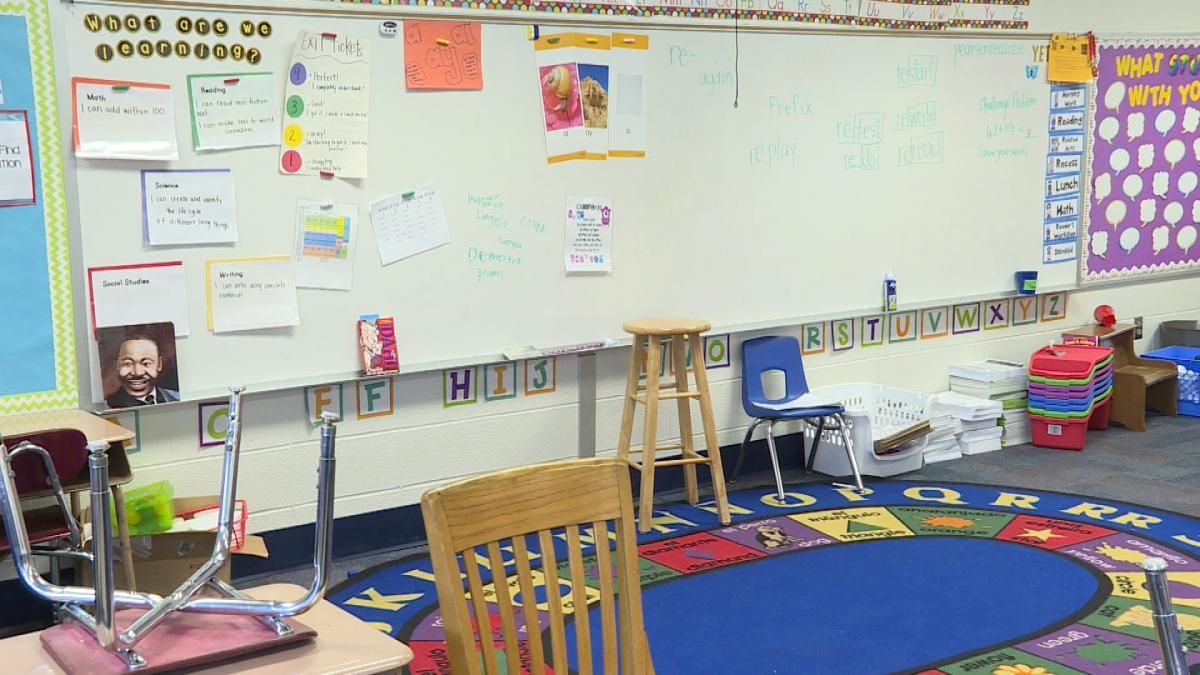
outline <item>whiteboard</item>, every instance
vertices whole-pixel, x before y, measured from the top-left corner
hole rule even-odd
[[[187,74],[246,71],[246,64],[166,58],[95,60],[96,43],[117,38],[86,31],[81,18],[95,5],[63,5],[69,66],[58,68],[63,88],[71,75],[170,83],[175,89],[181,160],[167,164],[67,158],[78,188],[77,227],[83,267],[181,259],[186,265],[192,333],[178,343],[183,398],[211,396],[235,382],[261,389],[352,379],[358,370],[355,320],[368,312],[394,316],[404,371],[486,362],[517,345],[549,346],[620,337],[623,321],[645,315],[690,315],[708,318],[716,329],[793,324],[807,317],[862,314],[879,307],[884,272],[895,272],[902,307],[1011,292],[1016,269],[1040,270],[1040,287],[1068,287],[1076,281],[1074,264],[1042,265],[1042,217],[1049,91],[1043,76],[1028,78],[1035,41],[911,36],[786,35],[696,31],[650,31],[648,157],[547,165],[533,48],[522,25],[483,26],[483,92],[405,92],[402,39],[380,37],[377,18],[269,16],[274,29],[257,68],[276,73],[281,94],[295,34],[303,29],[355,34],[371,40],[370,177],[355,181],[280,175],[276,147],[198,154],[191,150],[185,83]],[[311,198],[358,204],[364,221],[372,202],[428,183],[438,185],[451,233],[450,244],[383,268],[368,226],[359,242],[351,292],[299,289],[300,325],[291,328],[216,335],[205,327],[204,260],[290,253],[297,200]],[[237,245],[150,249],[142,244],[139,170],[161,167],[232,169],[237,187],[239,238]],[[566,196],[613,196],[613,274],[568,277],[563,268]],[[235,11],[206,12],[154,10],[168,28],[180,14],[242,20]],[[863,144],[865,129],[878,124],[879,143]],[[496,252],[511,262],[480,262]],[[89,370],[99,373],[93,344]]]

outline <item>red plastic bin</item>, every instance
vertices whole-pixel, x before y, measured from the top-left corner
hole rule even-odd
[[[1094,408],[1093,412],[1088,421],[1088,428],[1092,430],[1104,430],[1108,428],[1112,403],[1111,395],[1103,404]]]
[[[1091,418],[1071,419],[1059,419],[1045,418],[1029,415],[1033,439],[1032,444],[1037,447],[1050,448],[1079,451],[1084,449]],[[1104,420],[1107,424],[1107,412]]]
[[[1036,376],[1066,379],[1077,378],[1094,374],[1097,365],[1113,354],[1111,347],[1101,347],[1066,345],[1055,345],[1051,347],[1044,347],[1036,351],[1031,357],[1029,365],[1029,373]]]

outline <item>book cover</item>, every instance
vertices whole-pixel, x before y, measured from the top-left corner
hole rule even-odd
[[[398,350],[394,328],[394,321],[392,317],[380,317],[376,315],[360,317],[358,323],[359,345],[364,375],[380,375],[397,373],[399,369],[398,358]]]

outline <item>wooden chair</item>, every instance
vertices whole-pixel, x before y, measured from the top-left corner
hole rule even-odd
[[[586,538],[602,544],[594,548],[602,645],[598,645],[604,675],[653,675],[653,669],[642,619],[640,580],[627,464],[615,459],[586,459],[543,464],[481,476],[427,492],[421,502],[452,670],[457,675],[481,675],[501,674],[485,594],[494,590],[508,674],[522,673],[518,640],[527,642],[534,673],[545,673],[544,638],[537,611],[523,612],[524,633],[519,633],[514,610],[522,606],[509,591],[516,588],[522,601],[536,597],[531,552],[539,555],[545,589],[562,588],[554,540],[565,540],[572,588],[570,598],[548,593],[548,636],[553,673],[567,673],[565,613],[574,615],[578,675],[594,673],[588,611],[585,566],[581,542]],[[506,573],[500,549],[511,547],[515,573]],[[485,592],[479,566],[490,569],[496,582]],[[606,543],[614,539],[615,556]],[[464,573],[469,596],[463,592]],[[592,530],[581,534],[581,524]]]

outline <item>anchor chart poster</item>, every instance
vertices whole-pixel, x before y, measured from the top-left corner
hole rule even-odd
[[[1106,40],[1099,43],[1099,73],[1092,105],[1090,178],[1091,192],[1087,201],[1086,237],[1082,265],[1084,281],[1098,281],[1200,269],[1200,246],[1196,245],[1200,222],[1200,40]]]

